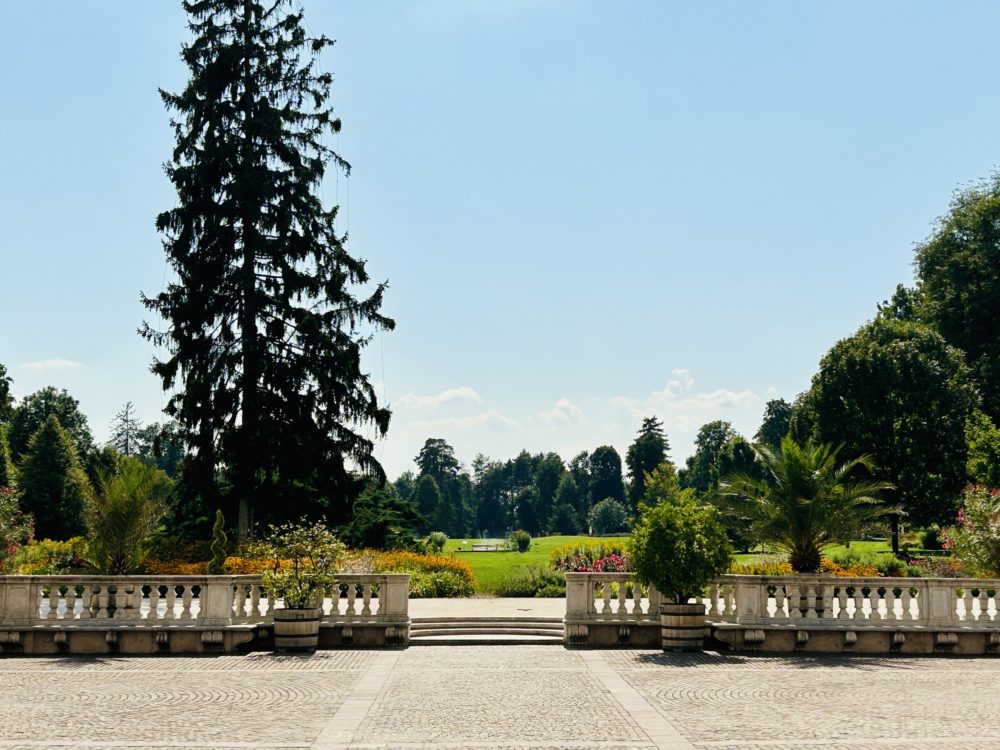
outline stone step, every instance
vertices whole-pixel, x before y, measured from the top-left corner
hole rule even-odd
[[[527,617],[445,617],[441,618],[414,618],[411,622],[410,638],[412,645],[506,645],[535,643],[558,644],[563,643],[563,624],[561,618]]]
[[[411,633],[410,646],[472,645],[484,646],[489,645],[563,645],[563,637],[521,635],[515,636],[499,634],[467,635],[440,635],[413,637]]]

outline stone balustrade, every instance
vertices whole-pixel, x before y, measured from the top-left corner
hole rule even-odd
[[[141,649],[155,642],[161,651],[173,641],[182,650],[231,650],[268,632],[275,608],[281,608],[284,602],[268,593],[260,576],[69,576],[0,576],[0,650],[25,652],[27,640],[44,640],[41,633],[56,631],[55,639],[43,645],[62,652],[71,647],[66,632],[72,632],[81,652],[93,652],[96,641],[79,633],[101,633],[110,650],[118,650],[122,632]],[[368,645],[401,644],[408,640],[408,574],[341,574],[322,600],[321,626],[326,630],[330,645]],[[201,633],[200,641],[170,636],[172,632],[187,631]],[[156,631],[155,640],[134,635],[142,631]]]
[[[808,575],[778,577],[729,575],[715,578],[701,598],[714,636],[736,649],[771,650],[849,650],[981,653],[1000,652],[1000,579],[856,578]],[[654,589],[641,587],[630,573],[567,573],[566,643],[570,645],[648,645],[655,642],[662,596]]]

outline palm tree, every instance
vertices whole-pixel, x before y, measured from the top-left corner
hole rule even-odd
[[[879,492],[893,488],[888,482],[851,479],[851,475],[859,466],[872,471],[874,463],[867,454],[838,465],[836,456],[840,449],[829,444],[798,443],[786,435],[777,452],[764,444],[755,444],[753,448],[767,475],[761,479],[742,472],[728,476],[720,485],[720,493],[729,500],[730,512],[747,523],[752,537],[761,543],[774,545],[788,552],[791,567],[798,573],[816,572],[820,566],[822,549],[828,546],[847,542],[875,526],[883,517],[899,510],[882,505]]]

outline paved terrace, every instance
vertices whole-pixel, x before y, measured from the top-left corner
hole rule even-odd
[[[211,657],[25,657],[0,659],[0,749],[72,748],[79,750],[118,748],[346,748],[526,750],[597,749],[854,750],[888,748],[899,750],[995,750],[1000,744],[1000,659],[980,658],[773,657],[708,654],[689,656],[646,651],[570,651],[557,646],[424,646],[401,651],[329,651],[301,657],[260,653]]]

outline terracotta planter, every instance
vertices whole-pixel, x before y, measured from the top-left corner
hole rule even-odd
[[[664,651],[691,652],[701,651],[708,631],[704,605],[700,603],[685,604],[669,603],[660,604],[662,647]]]
[[[273,616],[274,628],[274,648],[277,653],[310,653],[315,651],[318,645],[319,627],[321,614],[321,610],[317,608],[309,609],[276,609]]]

